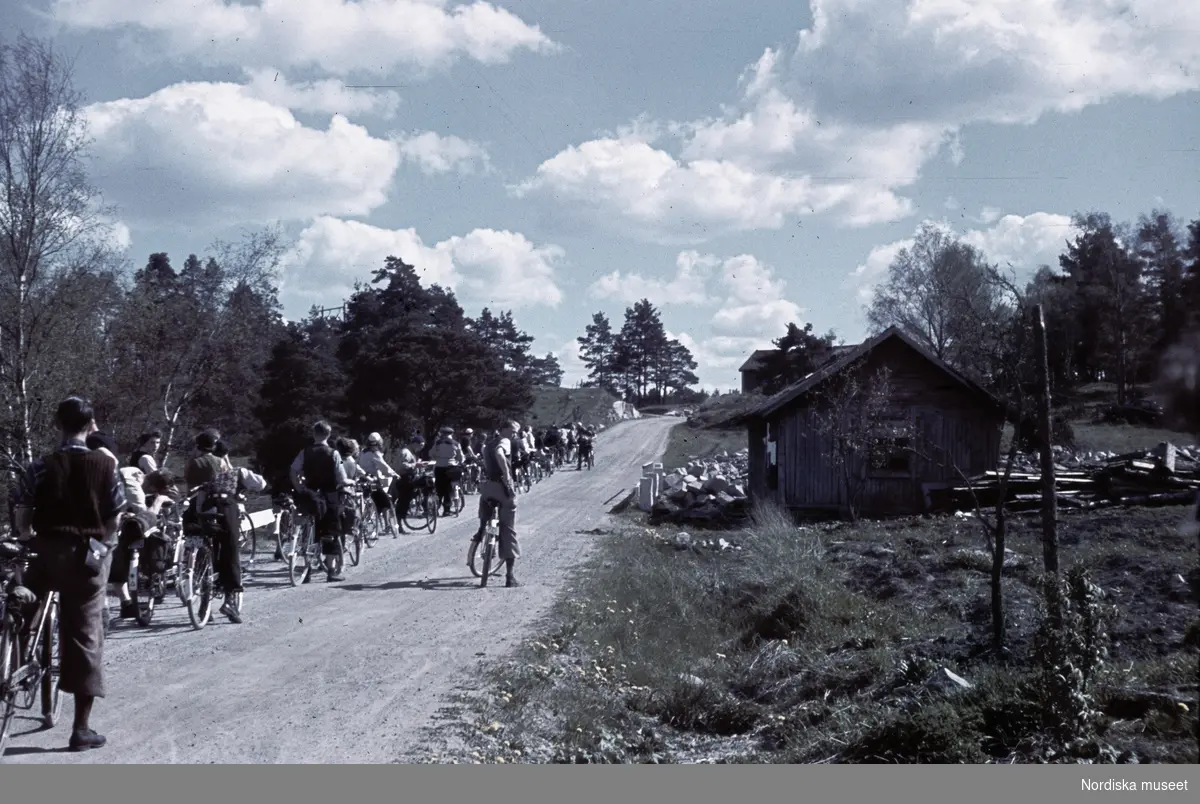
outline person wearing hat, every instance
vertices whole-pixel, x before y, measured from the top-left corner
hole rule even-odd
[[[385,485],[383,489],[372,490],[371,497],[376,509],[383,517],[394,537],[397,535],[397,519],[391,498],[386,490],[392,481],[400,476],[383,458],[383,441],[379,432],[372,432],[367,436],[365,448],[358,456],[357,463],[359,470],[367,476],[384,481]]]
[[[440,428],[438,437],[430,451],[430,456],[434,462],[435,489],[443,509],[443,516],[451,516],[452,485],[461,478],[462,466],[464,455],[461,447],[454,437],[453,427],[445,426]]]
[[[469,463],[477,458],[477,453],[475,449],[475,431],[469,427],[463,430],[463,433],[459,441],[460,448],[463,454],[464,463]]]
[[[18,541],[33,541],[35,557],[26,569],[19,570],[9,597],[32,616],[38,601],[51,591],[59,592],[60,690],[75,697],[74,723],[68,747],[75,752],[104,747],[107,739],[89,726],[94,700],[106,696],[103,655],[107,601],[106,587],[119,514],[126,504],[115,458],[86,446],[86,437],[97,430],[92,404],[81,397],[69,397],[60,403],[55,414],[61,433],[61,445],[52,453],[32,463],[22,474],[14,502]],[[92,540],[108,546],[104,556],[88,548]]]

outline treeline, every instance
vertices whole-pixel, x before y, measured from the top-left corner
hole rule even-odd
[[[559,386],[563,373],[554,354],[537,357],[531,353],[532,337],[517,328],[509,311],[496,315],[485,307],[477,318],[468,318],[452,292],[437,285],[423,286],[413,266],[390,256],[369,285],[358,285],[338,318],[324,317],[315,310],[304,321],[288,323],[264,364],[254,410],[260,430],[254,446],[260,467],[271,477],[280,477],[295,454],[308,439],[312,421],[323,416],[339,430],[361,438],[375,430],[392,444],[401,444],[415,434],[430,442],[441,425],[491,427],[508,418],[519,418],[532,406],[536,386]]]
[[[689,388],[699,382],[695,372],[697,364],[689,350],[679,340],[668,337],[659,312],[646,298],[626,308],[621,329],[615,333],[605,312],[596,312],[584,335],[577,338],[580,356],[588,372],[586,386],[606,389],[637,405],[656,404],[671,401],[685,402],[699,395]]]
[[[990,264],[986,255],[943,227],[927,223],[911,245],[898,253],[865,310],[873,334],[894,325],[911,334],[939,357],[1016,404],[1028,399],[1033,354],[1030,314],[1041,304],[1047,336],[1051,384],[1056,401],[1089,382],[1113,382],[1119,409],[1142,404],[1160,372],[1163,355],[1187,333],[1200,327],[1200,217],[1186,224],[1167,211],[1154,210],[1133,222],[1117,222],[1101,211],[1076,214],[1072,220],[1077,234],[1064,240],[1057,266],[1041,265],[1027,282],[1018,281],[1018,267]],[[835,334],[816,334],[810,325],[792,324],[774,344],[777,352],[766,360],[764,391],[772,392],[798,379],[834,355]]]

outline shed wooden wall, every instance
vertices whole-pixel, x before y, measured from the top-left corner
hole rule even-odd
[[[890,371],[891,398],[895,414],[906,418],[914,427],[916,454],[906,475],[872,475],[865,481],[858,498],[860,512],[867,515],[915,513],[926,510],[924,484],[954,484],[960,482],[960,472],[970,475],[997,468],[1002,415],[902,342],[892,340],[878,347],[868,360],[865,369],[869,374],[885,364]],[[758,499],[772,499],[793,509],[845,511],[848,502],[842,469],[830,460],[831,439],[817,430],[810,398],[798,400],[770,418],[778,443],[779,484],[775,495],[766,490],[764,448],[761,440],[765,432],[765,421],[753,420],[749,428],[752,492]]]

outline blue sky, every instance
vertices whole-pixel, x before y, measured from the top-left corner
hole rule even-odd
[[[1166,0],[763,0],[609,0],[599,3],[499,0],[498,4],[433,0],[0,0],[0,19],[57,42],[74,57],[94,140],[92,178],[116,210],[115,234],[134,266],[163,250],[176,262],[245,226],[281,223],[296,243],[285,260],[284,313],[301,317],[312,304],[335,305],[389,253],[415,264],[428,280],[453,286],[467,312],[509,308],[541,352],[555,351],[572,381],[582,377],[573,343],[598,309],[619,325],[624,307],[645,295],[660,307],[666,329],[693,349],[705,387],[732,387],[744,356],[779,336],[790,319],[835,331],[850,342],[864,337],[862,304],[894,255],[925,219],[943,221],[990,257],[1025,274],[1055,258],[1071,235],[1070,213],[1095,208],[1129,221],[1159,205],[1189,220],[1200,210],[1200,4]]]

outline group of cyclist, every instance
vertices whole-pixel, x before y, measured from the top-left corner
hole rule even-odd
[[[454,515],[453,500],[464,493],[463,480],[470,479],[469,490],[481,493],[480,525],[475,538],[481,538],[486,517],[485,504],[498,504],[501,524],[500,554],[508,565],[506,585],[519,586],[512,571],[517,552],[512,500],[535,462],[548,470],[576,460],[578,469],[591,465],[593,431],[580,423],[535,430],[512,421],[486,434],[467,427],[457,435],[452,427],[442,426],[430,445],[417,433],[398,449],[394,468],[384,456],[384,441],[379,432],[370,432],[362,446],[352,437],[333,437],[332,426],[321,420],[312,427],[312,441],[297,454],[289,467],[287,480],[292,490],[275,489],[277,505],[281,494],[289,496],[299,514],[313,518],[328,583],[343,582],[341,557],[362,509],[358,494],[370,501],[372,515],[378,513],[386,531],[396,538],[406,532],[404,521],[426,471],[432,470],[433,488],[442,517]],[[232,502],[237,492],[266,490],[266,480],[247,469],[232,470],[219,434],[209,429],[195,438],[196,456],[188,464],[185,478],[189,494],[199,498],[195,510],[204,510],[203,490],[219,485],[228,527],[213,544],[218,582],[226,597],[220,611],[235,623],[241,621],[243,591],[238,547],[239,529]],[[151,468],[158,434],[148,434],[128,460],[128,467]],[[127,590],[122,589],[122,617],[132,617]],[[277,546],[276,559],[283,559],[281,544]]]
[[[572,459],[591,468],[593,431],[579,423],[534,430],[512,420],[487,434],[468,428],[457,434],[451,427],[441,427],[431,445],[415,434],[396,454],[396,468],[384,458],[384,440],[378,432],[369,433],[362,448],[352,437],[333,438],[333,429],[325,420],[313,424],[311,441],[295,456],[284,479],[271,484],[252,470],[232,466],[222,434],[210,428],[197,435],[180,478],[159,467],[155,458],[163,440],[160,432],[142,434],[132,452],[121,460],[116,442],[97,427],[88,401],[73,397],[62,402],[58,413],[64,441],[56,453],[30,467],[10,500],[11,530],[24,542],[37,538],[45,551],[60,543],[74,546],[72,533],[89,532],[100,557],[92,578],[96,588],[78,600],[74,579],[61,589],[62,624],[77,623],[64,638],[62,690],[77,693],[79,707],[71,747],[79,751],[104,745],[104,737],[90,730],[87,718],[91,697],[103,697],[103,681],[73,680],[98,678],[99,653],[109,622],[104,590],[119,596],[119,619],[138,617],[138,605],[129,587],[134,553],[147,557],[152,533],[157,531],[164,555],[153,560],[167,562],[168,521],[180,536],[201,532],[210,539],[216,587],[225,594],[220,611],[233,623],[242,623],[243,590],[240,542],[243,493],[272,492],[277,513],[283,497],[291,500],[297,513],[311,517],[329,583],[342,581],[340,559],[360,513],[378,516],[397,539],[418,489],[429,494],[427,470],[432,470],[432,489],[443,515],[455,515],[454,503],[470,492],[479,492],[479,526],[472,538],[479,544],[489,519],[498,512],[499,557],[506,566],[506,587],[520,586],[513,571],[519,552],[515,526],[516,490],[535,464],[550,471]],[[5,594],[23,608],[35,605],[45,592],[35,574],[0,578]],[[70,474],[87,453],[107,463],[86,464],[86,474]],[[94,616],[102,621],[98,635],[89,624]],[[80,644],[83,654],[66,650]],[[283,558],[281,539],[275,558]]]

